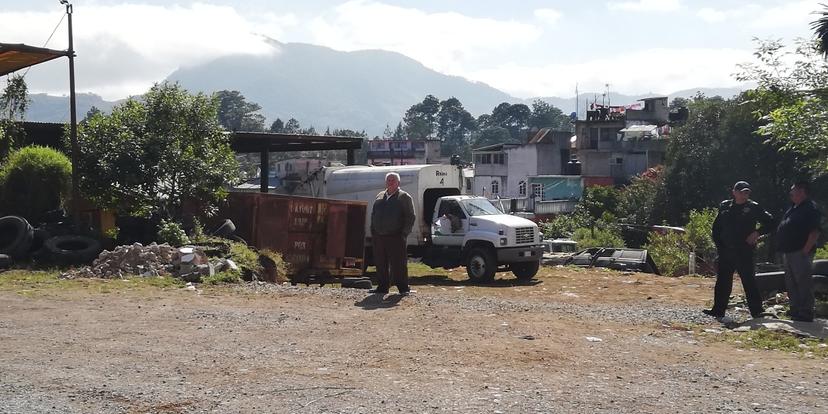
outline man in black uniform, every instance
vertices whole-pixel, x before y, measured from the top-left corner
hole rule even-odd
[[[713,307],[709,310],[704,310],[705,314],[716,317],[724,317],[732,289],[733,275],[734,271],[738,271],[745,293],[748,306],[752,317],[757,318],[763,313],[762,300],[755,281],[754,252],[758,237],[768,232],[773,221],[773,217],[750,198],[750,185],[744,181],[739,181],[733,187],[732,192],[733,198],[722,202],[719,207],[712,229],[712,238],[717,248],[718,256],[718,268]]]

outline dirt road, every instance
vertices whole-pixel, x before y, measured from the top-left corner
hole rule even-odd
[[[509,279],[484,287],[467,286],[461,272],[413,277],[415,295],[403,298],[393,294],[380,298],[355,289],[260,285],[192,290],[169,288],[129,289],[126,281],[77,282],[39,286],[0,285],[0,354],[0,413],[42,413],[337,412],[350,413],[427,412],[579,413],[592,412],[826,412],[828,360],[778,351],[743,349],[717,338],[721,325],[699,314],[710,298],[712,280],[693,278],[676,279],[596,270],[543,269],[536,282],[519,286]]]

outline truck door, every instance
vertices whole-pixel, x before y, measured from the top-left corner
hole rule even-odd
[[[464,237],[467,230],[468,222],[468,218],[457,200],[440,200],[432,222],[432,240],[435,245],[444,246],[462,246]]]

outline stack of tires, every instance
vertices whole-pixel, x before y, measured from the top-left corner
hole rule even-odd
[[[61,235],[53,236],[46,230],[33,228],[26,219],[17,216],[0,217],[0,269],[10,267],[14,262],[34,258],[38,260],[61,265],[78,265],[92,262],[101,251],[101,245],[99,241],[89,237],[74,235]]]

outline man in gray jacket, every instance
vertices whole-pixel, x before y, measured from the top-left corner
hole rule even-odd
[[[400,176],[395,171],[387,174],[385,178],[386,190],[379,193],[373,205],[371,217],[371,229],[374,260],[377,269],[378,285],[376,289],[371,290],[372,293],[387,294],[389,289],[391,281],[394,281],[401,295],[406,296],[411,292],[408,282],[406,239],[412,230],[415,219],[414,205],[411,196],[400,188]]]

